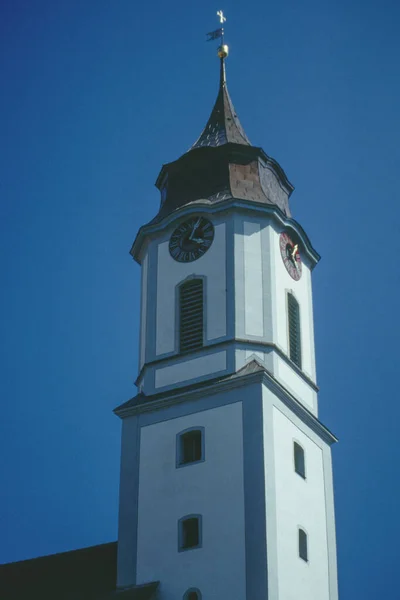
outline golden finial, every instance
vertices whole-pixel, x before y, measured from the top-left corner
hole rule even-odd
[[[224,59],[228,56],[229,52],[229,49],[227,45],[226,44],[222,44],[224,45],[219,46],[217,51],[219,58]]]

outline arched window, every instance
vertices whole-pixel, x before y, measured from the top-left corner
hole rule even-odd
[[[196,279],[192,279],[179,286],[179,340],[180,352],[185,352],[193,350],[203,346],[203,323],[204,319],[203,312],[203,279],[200,278]]]
[[[301,369],[302,358],[301,355],[301,343],[300,320],[300,312],[299,305],[293,294],[288,293],[288,317],[289,339],[289,358]]]
[[[295,470],[299,475],[305,479],[306,478],[305,469],[305,456],[304,449],[296,442],[295,441],[293,446],[294,458],[294,462]]]
[[[308,544],[307,535],[306,533],[303,529],[299,528],[298,533],[299,556],[301,558],[305,561],[308,562]]]
[[[201,547],[202,537],[202,519],[201,515],[187,515],[178,521],[178,545],[179,551],[183,551]]]
[[[196,588],[191,588],[185,592],[183,599],[186,600],[201,600],[201,595],[200,591]]]
[[[183,431],[177,434],[177,466],[183,466],[192,463],[199,462],[204,460],[204,427],[195,427]]]

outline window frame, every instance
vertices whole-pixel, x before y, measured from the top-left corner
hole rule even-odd
[[[292,364],[294,364],[298,369],[302,370],[303,359],[302,352],[301,318],[300,309],[300,304],[295,295],[293,291],[288,289],[286,295],[287,321],[287,331],[288,351],[287,355]],[[290,340],[291,336],[290,315],[289,305],[290,303],[290,296],[296,304],[298,313],[297,312],[298,336],[298,349],[299,361],[295,360],[292,356],[291,349],[291,344]]]
[[[193,426],[181,431],[176,434],[176,468],[180,468],[189,466],[205,462],[205,430],[204,426]],[[182,462],[182,436],[192,431],[201,431],[201,458],[197,460],[186,462]]]
[[[176,325],[175,340],[175,344],[176,352],[180,355],[186,355],[192,352],[198,351],[205,347],[206,343],[206,296],[207,298],[206,290],[207,280],[206,276],[193,274],[180,281],[175,287],[175,321]],[[181,287],[196,280],[202,280],[202,306],[203,310],[202,315],[202,345],[191,349],[181,349]]]
[[[202,547],[202,514],[188,514],[178,519],[178,552],[184,552],[193,550],[198,549]],[[198,519],[198,544],[194,546],[187,547],[183,547],[183,525],[185,521],[190,519]]]
[[[309,553],[308,534],[304,527],[300,526],[298,526],[298,555],[301,560],[308,564],[309,562]],[[303,533],[304,534],[303,541],[305,541],[305,558],[302,554],[302,547],[301,543],[302,543],[301,537]]]
[[[293,460],[294,470],[296,474],[300,476],[303,480],[307,480],[306,471],[305,449],[298,440],[294,439],[293,440]],[[296,467],[296,447],[297,447],[302,451],[303,461],[303,473],[299,472]]]

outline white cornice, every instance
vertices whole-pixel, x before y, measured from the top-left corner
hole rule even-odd
[[[178,209],[157,223],[152,223],[142,226],[139,230],[130,252],[134,259],[141,264],[141,252],[143,244],[146,238],[156,235],[164,230],[172,223],[178,219],[200,211],[212,214],[216,214],[226,212],[233,208],[240,211],[248,213],[256,213],[270,216],[276,222],[283,227],[291,229],[296,232],[302,243],[306,254],[310,261],[312,270],[321,258],[318,252],[313,248],[307,235],[301,226],[294,219],[287,217],[275,206],[248,200],[231,198],[215,203],[206,200],[193,202]]]
[[[307,425],[325,441],[330,445],[338,441],[336,437],[303,405],[280,383],[275,378],[265,367],[260,365],[260,370],[249,374],[235,376],[193,389],[183,389],[173,394],[169,393],[164,396],[160,395],[152,400],[151,397],[147,401],[128,406],[117,407],[113,412],[122,419],[167,408],[174,405],[194,400],[236,388],[250,385],[254,383],[263,383]]]

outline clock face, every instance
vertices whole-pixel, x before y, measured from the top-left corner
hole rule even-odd
[[[179,262],[190,262],[199,258],[205,254],[212,244],[214,236],[214,228],[211,222],[207,219],[201,216],[195,216],[181,223],[175,230],[170,238],[169,249],[172,258]]]
[[[299,249],[299,244],[294,242],[287,233],[283,232],[280,236],[280,250],[283,261],[288,272],[292,278],[296,281],[300,279],[302,272],[302,263],[300,254]]]

